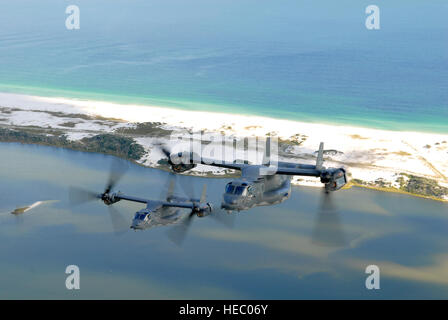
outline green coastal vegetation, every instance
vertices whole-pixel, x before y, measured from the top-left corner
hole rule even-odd
[[[170,130],[164,129],[160,127],[164,124],[160,122],[145,122],[143,123],[138,123],[133,127],[118,128],[115,132],[127,135],[145,135],[153,137],[163,137],[168,136],[171,132]]]
[[[39,130],[32,127],[27,129],[12,129],[0,128],[0,142],[12,142],[45,145],[66,148],[79,151],[100,153],[112,155],[125,159],[135,161],[139,160],[145,153],[144,149],[140,144],[136,143],[134,139],[114,134],[99,134],[76,141],[69,140],[66,135],[62,134],[56,130],[51,131]]]
[[[445,202],[444,197],[448,196],[448,188],[439,185],[436,180],[424,177],[421,177],[401,172],[396,181],[398,182],[399,188],[394,187],[391,183],[379,178],[374,182],[368,182],[358,179],[353,179],[350,181],[350,185],[369,188],[384,191],[403,193]]]
[[[418,177],[418,176],[401,173],[401,176],[397,179],[400,184],[400,190],[411,193],[415,194],[419,194],[438,197],[441,198],[448,195],[448,188],[440,186],[436,181],[428,178],[422,177]],[[405,176],[409,179],[404,179]]]

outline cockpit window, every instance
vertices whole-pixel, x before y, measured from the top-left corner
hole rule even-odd
[[[237,186],[236,189],[235,194],[240,195],[246,194],[245,193],[246,187],[241,186]]]
[[[144,214],[136,213],[135,218],[136,219],[140,220],[144,220],[146,216],[146,214]]]
[[[226,193],[231,194],[234,192],[235,188],[235,186],[230,184],[229,183],[226,187]]]

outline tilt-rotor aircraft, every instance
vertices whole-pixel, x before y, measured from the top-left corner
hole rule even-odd
[[[101,200],[107,205],[112,223],[115,233],[119,234],[129,229],[129,225],[117,210],[112,205],[123,200],[144,204],[146,207],[136,212],[131,224],[130,228],[136,230],[142,230],[158,226],[164,226],[174,224],[188,226],[194,216],[202,217],[210,215],[212,211],[212,205],[206,202],[206,186],[205,184],[200,198],[191,197],[187,198],[174,195],[174,180],[171,180],[165,200],[153,200],[127,195],[120,192],[112,192],[112,191],[123,173],[123,168],[117,168],[113,162],[109,180],[103,192],[98,193],[82,189],[75,187],[71,187],[69,194],[70,202],[74,205],[96,200]],[[185,231],[179,236],[173,234],[174,240],[176,242],[184,237]],[[187,214],[182,214],[182,209],[188,209],[191,211]],[[189,186],[191,191],[191,184]]]
[[[274,167],[270,166],[270,162],[268,153],[270,153],[270,137],[266,142],[266,150],[264,156],[263,164],[259,165],[233,162],[231,163],[198,157],[197,154],[181,152],[172,155],[165,147],[161,149],[168,158],[168,162],[174,172],[179,173],[184,172],[193,168],[199,163],[201,164],[237,170],[241,172],[240,178],[233,180],[226,185],[221,206],[222,209],[229,211],[236,211],[247,210],[256,206],[273,205],[288,199],[291,193],[291,182],[292,176],[299,176],[318,177],[324,185],[326,195],[342,188],[347,183],[346,172],[344,168],[324,168],[323,163],[324,144],[320,143],[317,159],[315,165],[286,162],[277,162]],[[183,159],[183,162],[179,163],[178,159]],[[328,199],[327,195],[324,199]]]

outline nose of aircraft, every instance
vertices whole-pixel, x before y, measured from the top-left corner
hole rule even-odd
[[[223,200],[221,204],[221,208],[230,210],[235,209],[238,205],[240,201],[240,198],[234,195],[231,195],[225,194],[223,198]]]
[[[136,221],[133,221],[131,226],[129,227],[134,230],[141,229],[140,222]]]

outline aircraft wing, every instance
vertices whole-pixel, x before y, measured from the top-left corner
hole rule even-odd
[[[182,203],[178,202],[172,202],[174,203],[168,202],[163,202],[162,201],[161,206],[166,207],[171,207],[182,208],[193,209],[194,206],[193,203],[189,202]]]
[[[155,212],[162,207],[163,207],[163,203],[158,201],[147,201],[147,205],[146,208],[151,211]]]
[[[142,203],[146,204],[146,208],[150,210],[155,211],[160,208],[165,207],[171,207],[186,208],[191,209],[194,207],[193,203],[187,202],[183,203],[175,202],[155,201],[137,197],[130,196],[123,194],[119,193],[114,197],[121,200],[133,201],[132,202]]]
[[[253,165],[255,166],[248,165],[244,165],[241,170],[242,174],[241,175],[242,178],[251,179],[256,179],[262,176],[275,175],[273,174],[284,175],[293,175],[304,176],[319,177],[322,171],[314,168],[314,166],[308,168],[298,167],[285,167],[267,166]]]
[[[275,174],[286,175],[308,176],[315,177],[319,177],[321,174],[321,170],[315,169],[295,168],[287,168],[279,167],[277,168],[276,169]]]
[[[202,158],[200,160],[198,159],[193,159],[195,160],[191,162],[193,163],[200,164],[214,166],[224,168],[237,170],[241,170],[244,167],[248,165],[246,164],[231,162],[227,162],[216,159],[212,159]]]
[[[116,200],[117,199],[124,200],[141,203],[147,204],[151,202],[150,200],[142,198],[130,196],[124,195],[126,194],[119,193],[115,195]]]

